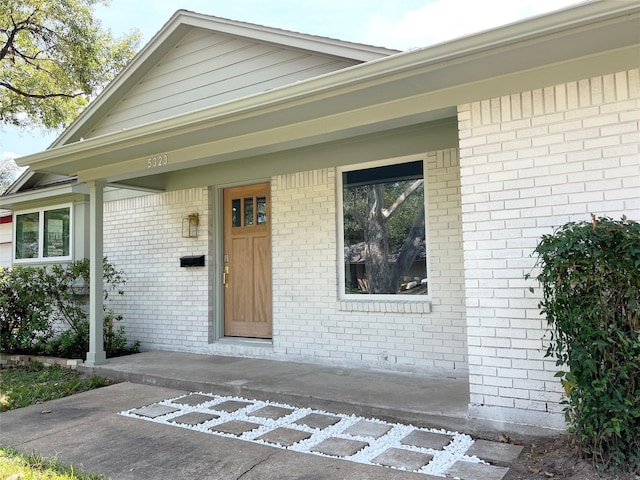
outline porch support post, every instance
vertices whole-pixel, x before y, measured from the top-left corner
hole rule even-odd
[[[89,313],[90,335],[89,351],[86,358],[86,365],[93,366],[107,363],[103,340],[103,319],[104,315],[103,306],[103,196],[104,182],[96,181],[88,182],[90,197],[90,247],[89,251],[90,271],[90,306]]]

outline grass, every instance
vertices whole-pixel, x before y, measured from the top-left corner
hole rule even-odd
[[[107,385],[109,381],[103,378],[97,377],[85,378],[77,371],[56,366],[46,366],[35,362],[26,368],[0,370],[0,409],[4,411],[28,406],[90,390]]]
[[[50,400],[64,397],[108,385],[110,380],[95,376],[87,378],[77,371],[56,366],[47,366],[34,362],[29,367],[4,369],[0,370],[0,411],[4,411],[42,403]],[[47,459],[35,454],[23,454],[12,448],[0,446],[0,479],[25,480],[102,480],[104,476],[80,473],[75,472],[73,468],[62,465],[55,458]]]
[[[36,454],[22,454],[11,448],[0,447],[0,478],[4,479],[27,480],[104,480],[105,476],[100,476],[89,474],[75,472],[72,467],[67,467],[60,464],[55,458],[51,459],[46,459]]]

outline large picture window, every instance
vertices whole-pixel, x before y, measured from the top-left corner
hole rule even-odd
[[[15,241],[14,258],[16,262],[25,261],[66,260],[71,258],[71,206],[61,206],[50,209],[42,209],[37,211],[23,212],[15,214]]]
[[[404,163],[347,171],[342,174],[342,191],[344,246],[344,294],[407,295],[428,295],[425,214],[425,197],[423,164],[421,160]]]

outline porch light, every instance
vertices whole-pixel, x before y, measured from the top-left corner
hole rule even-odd
[[[182,238],[197,238],[197,226],[199,223],[199,217],[198,213],[191,213],[187,217],[183,219],[182,226]]]

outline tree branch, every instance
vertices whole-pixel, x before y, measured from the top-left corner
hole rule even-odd
[[[41,38],[46,42],[47,40],[42,32],[46,32],[51,35],[56,36],[56,32],[44,26],[33,23],[33,19],[40,9],[36,8],[26,19],[16,23],[12,16],[11,21],[13,28],[10,30],[6,30],[7,34],[7,41],[0,51],[0,61],[4,59],[9,52],[12,51],[25,59],[25,55],[19,52],[18,51],[15,46],[15,39],[18,33],[22,31],[29,31],[33,35]]]
[[[7,40],[5,44],[0,51],[0,61],[3,60],[13,46],[15,38],[19,30],[18,28],[15,28],[9,32],[7,36]]]
[[[32,56],[26,55],[21,51],[14,48],[13,50],[14,54],[14,58],[16,56],[20,58],[28,65],[39,71],[41,71],[53,76],[53,73],[49,70],[41,65],[42,62],[47,61],[50,63],[60,64],[51,59],[38,60],[38,56],[43,52],[42,50],[37,52]]]
[[[61,93],[39,94],[34,94],[23,91],[15,87],[8,83],[4,82],[0,82],[0,87],[3,87],[19,95],[30,98],[37,98],[42,99],[58,97],[70,98],[74,98],[82,95],[82,93],[70,94]]]
[[[414,192],[423,185],[424,181],[423,179],[419,179],[414,182],[409,188],[398,197],[392,206],[387,209],[383,209],[383,215],[385,219],[390,218],[395,212],[407,199]]]

